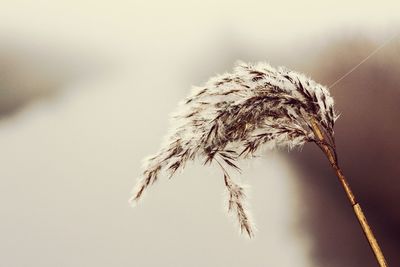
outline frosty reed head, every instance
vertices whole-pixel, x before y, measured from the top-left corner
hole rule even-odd
[[[171,177],[178,169],[183,169],[188,160],[200,159],[204,164],[216,163],[222,170],[224,181],[229,197],[229,210],[234,212],[237,216],[241,231],[253,236],[253,229],[244,205],[245,194],[243,188],[233,181],[227,170],[231,169],[240,170],[237,164],[238,159],[254,156],[260,148],[287,147],[291,148],[302,145],[306,142],[320,142],[313,132],[312,122],[317,122],[325,132],[329,139],[333,141],[333,131],[334,123],[337,117],[333,105],[333,100],[327,88],[317,83],[304,75],[282,67],[276,69],[265,63],[260,63],[253,65],[240,62],[235,67],[232,73],[228,73],[212,78],[203,86],[193,88],[191,93],[180,105],[173,117],[174,124],[164,144],[156,154],[146,160],[143,174],[138,183],[132,199],[136,200],[140,199],[147,187],[158,179],[160,172],[165,169]]]

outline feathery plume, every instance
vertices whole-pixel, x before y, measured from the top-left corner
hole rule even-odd
[[[158,153],[146,162],[144,173],[137,186],[133,200],[138,200],[149,185],[156,181],[161,170],[169,170],[171,177],[178,169],[183,169],[187,161],[201,158],[205,164],[216,162],[222,169],[226,188],[229,196],[229,211],[235,211],[242,232],[246,232],[249,237],[253,237],[253,230],[243,202],[245,196],[243,188],[232,180],[226,168],[241,170],[237,165],[238,159],[253,156],[262,146],[291,148],[302,145],[307,142],[315,142],[327,157],[342,186],[379,265],[383,267],[387,267],[387,263],[363,212],[338,164],[333,129],[337,117],[333,105],[333,101],[327,88],[299,73],[280,67],[276,69],[265,63],[260,63],[253,65],[238,62],[232,73],[227,73],[211,79],[202,87],[193,88],[192,93],[181,105],[173,119],[178,123],[172,130],[165,144]]]
[[[315,136],[311,122],[316,121],[333,141],[333,126],[337,116],[334,110],[333,101],[326,87],[315,82],[304,75],[282,67],[276,69],[265,63],[260,63],[252,65],[239,62],[235,67],[232,73],[227,73],[210,79],[204,86],[193,88],[190,96],[182,103],[173,118],[176,124],[172,129],[167,140],[158,153],[148,159],[145,163],[145,170],[138,184],[132,200],[136,201],[140,199],[147,188],[157,180],[161,171],[166,170],[171,176],[177,171],[184,168],[187,161],[199,158],[206,164],[215,162],[221,167],[229,197],[229,210],[236,213],[241,230],[252,236],[253,230],[243,202],[245,196],[243,188],[232,180],[227,170],[229,168],[240,170],[237,164],[238,159],[254,156],[257,151],[264,145],[272,147],[280,147],[285,146],[291,148],[302,145],[306,142],[322,142]]]

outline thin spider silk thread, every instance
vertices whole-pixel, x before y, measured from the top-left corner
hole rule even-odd
[[[380,50],[392,41],[400,35],[398,34],[396,34],[390,38],[374,50],[366,57],[359,63],[343,75],[333,83],[328,87],[331,88],[332,88],[349,75],[364,63],[370,58],[373,56]]]

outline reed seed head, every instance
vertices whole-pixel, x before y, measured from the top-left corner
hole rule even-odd
[[[147,188],[157,180],[161,171],[165,170],[172,176],[178,169],[183,169],[186,163],[190,160],[200,159],[204,164],[216,163],[222,170],[225,184],[229,197],[229,210],[236,213],[241,230],[251,237],[253,233],[253,229],[244,205],[245,194],[242,186],[234,182],[227,170],[232,169],[240,170],[236,162],[241,158],[252,157],[262,147],[285,147],[292,148],[302,145],[307,142],[319,142],[312,129],[311,121],[317,121],[327,136],[333,139],[333,131],[334,123],[337,117],[333,106],[334,102],[327,89],[304,75],[283,67],[274,68],[265,63],[259,63],[254,65],[238,62],[232,73],[227,73],[212,78],[203,86],[193,88],[191,93],[180,105],[173,117],[174,124],[164,144],[156,154],[145,161],[144,171],[137,185],[132,200],[136,201],[140,199]]]

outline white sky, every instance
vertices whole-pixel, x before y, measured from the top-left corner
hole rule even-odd
[[[210,75],[227,70],[236,59],[253,60],[271,60],[277,63],[290,61],[290,56],[299,53],[299,44],[316,50],[334,35],[362,32],[373,33],[377,41],[383,41],[399,24],[398,1],[367,2],[363,1],[157,1],[2,1],[0,5],[0,42],[6,42],[28,52],[26,63],[51,72],[62,72],[64,63],[80,65],[86,59],[82,54],[99,59],[107,70],[86,79],[73,79],[64,85],[66,90],[51,101],[43,101],[30,106],[22,113],[0,124],[0,263],[7,267],[34,266],[160,266],[164,267],[191,266],[311,266],[309,255],[311,245],[309,237],[302,235],[295,224],[301,213],[301,203],[296,194],[294,171],[275,152],[244,167],[243,178],[251,187],[251,206],[259,230],[254,241],[241,238],[223,210],[223,186],[220,173],[214,169],[194,165],[171,181],[163,181],[151,190],[141,205],[133,210],[127,204],[130,190],[140,170],[140,160],[157,149],[166,130],[168,115],[180,99],[185,96],[190,85],[201,83]],[[59,60],[67,54],[68,61]]]

